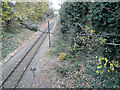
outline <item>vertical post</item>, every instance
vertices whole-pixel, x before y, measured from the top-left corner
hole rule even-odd
[[[49,39],[49,47],[51,47],[50,35],[50,25],[48,20],[48,27]]]
[[[35,77],[35,73],[34,73],[36,70],[37,69],[33,67],[29,69],[32,71],[33,75],[33,77]]]
[[[2,22],[1,15],[0,17],[0,35],[2,35],[3,28],[2,24],[1,20]],[[0,66],[0,87],[2,84],[2,66]],[[2,12],[2,7],[0,5],[0,15]],[[2,42],[0,42],[0,47],[2,50]],[[0,55],[2,52],[3,51],[0,51]],[[3,3],[1,2],[0,2],[1,5]],[[0,60],[2,57],[1,55]],[[1,62],[0,64],[2,64]],[[2,40],[2,37],[1,38]]]

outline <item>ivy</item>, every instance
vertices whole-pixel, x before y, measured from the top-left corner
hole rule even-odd
[[[66,41],[69,40],[72,51],[70,51],[73,55],[75,57],[78,59],[82,57],[78,57],[82,52],[86,57],[88,60],[92,59],[89,64],[90,66],[90,68],[88,68],[88,74],[92,76],[94,78],[93,82],[89,82],[91,83],[91,87],[113,87],[111,88],[119,87],[119,81],[120,75],[119,77],[120,66],[119,68],[120,62],[120,46],[114,44],[120,44],[120,19],[120,2],[93,2],[65,2],[62,6],[61,10],[60,11],[60,18],[61,30],[61,34],[64,34]],[[98,57],[102,57],[101,62],[98,63],[98,66],[97,64],[98,60],[97,59]],[[79,36],[82,35],[85,34],[84,36]],[[108,44],[108,43],[112,43],[113,44]],[[91,63],[94,65],[90,65]],[[70,36],[70,37],[68,36],[69,34]]]
[[[114,2],[104,2],[96,3],[98,2],[93,3],[89,2],[90,3],[81,2],[65,2],[62,6],[61,11],[60,9],[60,14],[61,32],[63,34],[75,34],[79,33],[84,34],[85,25],[91,26],[92,29],[96,31],[94,32],[97,34],[116,34],[120,35],[120,23],[119,25],[120,19],[119,15],[120,9],[120,3]],[[120,62],[120,46],[108,45],[104,45],[104,46],[101,50],[104,56],[106,57],[111,61],[115,59],[116,61],[119,60]],[[106,43],[113,43],[120,44],[120,41],[119,36],[113,36],[107,35],[102,37],[105,39],[106,39]],[[73,35],[73,38],[71,38],[71,45],[74,46],[76,42],[73,39],[77,37]]]
[[[115,3],[108,2],[104,3],[106,2],[102,3],[103,2],[99,3],[90,3],[89,6],[89,11],[90,9],[89,14],[90,12],[89,18],[91,18],[91,20],[90,20],[92,25],[96,31],[97,34],[100,33],[118,34],[120,35],[120,23],[119,25],[120,20],[120,16],[118,12],[120,12],[120,3],[114,2]],[[119,52],[120,54],[120,46],[117,46],[105,45],[104,48],[108,48],[107,50],[105,49],[103,51],[103,55],[108,58],[109,58],[110,61],[114,60],[115,58],[117,62],[118,58],[120,62],[120,57],[118,56],[120,56]],[[119,44],[120,43],[120,39],[117,38],[120,38],[119,36],[105,36],[106,40],[107,38],[107,43],[113,43],[113,42],[117,44]]]

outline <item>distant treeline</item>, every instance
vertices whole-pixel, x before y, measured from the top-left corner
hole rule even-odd
[[[11,26],[11,23],[12,25],[14,21],[18,23],[19,25],[19,23],[23,24],[25,21],[29,22],[33,22],[35,23],[40,21],[44,21],[47,17],[52,17],[53,15],[53,10],[52,8],[48,8],[50,7],[50,3],[46,2],[16,2],[15,5],[13,3],[9,2],[1,2],[0,5],[1,8],[0,9],[1,19],[0,17],[0,22],[2,22],[3,27],[5,31],[11,31],[7,29],[9,28],[7,27]]]

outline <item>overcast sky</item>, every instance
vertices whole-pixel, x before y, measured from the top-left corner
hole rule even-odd
[[[61,0],[50,0],[53,4],[53,8],[56,9],[60,9],[60,5],[59,4]]]

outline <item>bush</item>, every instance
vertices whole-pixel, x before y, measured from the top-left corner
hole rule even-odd
[[[23,25],[27,28],[33,31],[37,31],[38,27],[37,25],[31,22],[22,22]]]
[[[91,82],[88,82],[90,86],[91,87],[96,88],[94,87],[107,88],[119,88],[120,84],[119,79],[120,81],[120,72],[116,71],[115,72],[114,65],[115,64],[110,63],[110,67],[106,67],[107,63],[108,63],[108,59],[106,58],[100,58],[99,56],[98,60],[91,60],[89,66],[88,68],[87,66],[87,74],[91,76],[91,78],[89,78],[89,81]]]
[[[120,41],[119,36],[108,36],[110,35],[99,36],[102,34],[120,34],[119,29],[120,27],[119,22],[120,18],[117,12],[119,12],[120,3],[103,2],[101,3],[83,3],[79,2],[69,3],[68,2],[63,4],[61,9],[60,12],[60,21],[61,27],[60,32],[63,36],[61,39],[57,40],[59,43],[56,47],[63,52],[67,52],[67,60],[66,60],[62,62],[69,61],[72,63],[69,66],[71,70],[71,71],[80,72],[78,76],[75,75],[74,81],[75,80],[76,87],[89,87],[94,88],[98,87],[105,88],[119,88],[120,84],[119,79],[120,81],[120,46],[108,45],[105,43],[110,43],[114,42],[118,44],[120,43]],[[81,73],[80,66],[80,62],[81,62],[84,61],[84,64],[86,68]],[[70,49],[66,48],[65,46],[66,42]],[[80,34],[84,34],[84,36],[78,35]],[[61,59],[63,55],[61,53]],[[105,9],[107,6],[108,10]],[[73,74],[72,72],[72,76],[74,76]],[[81,85],[81,83],[83,84],[85,85]],[[62,70],[61,68],[59,69]]]
[[[65,60],[67,55],[66,54],[62,52],[63,53],[60,53],[59,59],[61,60]]]
[[[95,30],[96,34],[116,34],[120,35],[120,23],[119,25],[120,20],[120,16],[118,12],[120,11],[119,9],[120,7],[120,3],[118,2],[102,2],[100,3],[90,3],[89,6],[89,11],[90,15],[89,16],[91,24]],[[119,55],[120,50],[120,46],[110,45],[104,45],[103,49],[102,50],[104,57],[107,57],[109,60],[110,61],[114,60],[119,61],[120,61],[120,53]],[[116,36],[106,35],[102,36],[105,38],[106,38],[106,42],[109,43],[113,43],[113,42],[117,44],[119,44],[120,42],[120,36],[114,35]]]

